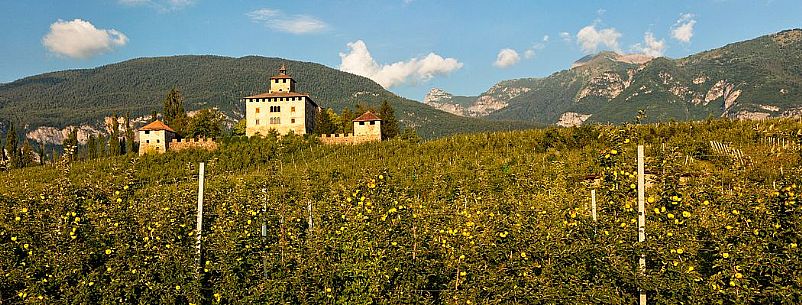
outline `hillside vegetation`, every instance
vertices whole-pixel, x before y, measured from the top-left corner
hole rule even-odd
[[[176,86],[187,99],[187,111],[215,107],[236,121],[243,117],[245,104],[240,101],[242,97],[267,91],[269,77],[276,74],[278,67],[285,63],[290,75],[297,79],[299,92],[307,92],[321,107],[334,108],[339,114],[346,106],[354,110],[357,104],[377,108],[383,100],[391,103],[404,126],[417,128],[421,136],[429,138],[454,133],[487,130],[506,130],[533,127],[533,123],[511,122],[495,122],[454,116],[414,101],[402,98],[388,91],[369,79],[313,63],[254,56],[235,58],[216,56],[173,56],[135,59],[91,69],[59,71],[28,77],[0,86],[0,122],[11,121],[30,130],[42,126],[59,127],[88,124],[102,127],[102,119],[113,114],[124,115],[129,112],[135,116],[144,116],[161,109],[161,102],[168,91]]]
[[[802,116],[802,29],[793,29],[732,44],[679,59],[659,58],[652,59],[645,55],[604,52],[580,59],[570,68],[543,78],[529,78],[501,81],[470,102],[443,98],[429,104],[437,108],[463,115],[500,120],[517,120],[532,121],[544,124],[575,124],[583,122],[566,122],[564,115],[574,113],[588,115],[587,122],[618,123],[627,122],[642,109],[646,111],[647,121],[652,122],[675,120],[698,120],[714,117],[759,119],[769,117]],[[447,96],[446,92],[439,92],[441,96]]]
[[[354,146],[323,146],[299,137],[228,139],[217,152],[196,151],[141,157],[119,157],[0,172],[0,282],[0,301],[42,303],[301,304],[635,304],[639,288],[647,292],[650,304],[797,304],[802,302],[802,225],[800,153],[802,123],[791,120],[746,121],[712,120],[702,122],[551,129],[459,135],[419,143],[397,140]],[[646,145],[646,170],[653,175],[653,186],[646,190],[646,242],[637,244],[636,145]],[[197,165],[206,161],[202,249],[199,261],[195,246],[195,219],[198,182]],[[598,222],[591,220],[591,189],[597,192]],[[637,257],[646,255],[646,273],[637,272]],[[712,149],[709,140],[726,145],[728,150]],[[593,185],[593,174],[601,180]]]

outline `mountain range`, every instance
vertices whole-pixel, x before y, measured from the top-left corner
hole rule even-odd
[[[679,59],[655,58],[639,54],[618,54],[614,52],[603,52],[580,59],[570,68],[543,78],[528,78],[502,81],[476,97],[454,96],[440,89],[433,88],[424,100],[425,104],[460,116],[486,118],[496,120],[518,120],[573,127],[585,123],[619,123],[633,120],[640,109],[645,112],[647,122],[671,120],[694,120],[716,117],[755,119],[770,117],[789,117],[802,115],[802,29],[793,29],[729,45]]]

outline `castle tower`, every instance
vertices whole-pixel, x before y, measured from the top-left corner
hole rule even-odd
[[[270,78],[268,92],[245,97],[241,100],[246,103],[246,136],[253,136],[259,134],[264,136],[274,130],[283,135],[292,132],[299,135],[310,133],[314,130],[317,115],[319,111],[319,107],[308,94],[296,92],[296,82],[287,72],[286,66],[282,65],[278,70],[278,74]]]
[[[286,66],[283,63],[279,70],[279,74],[275,75],[270,78],[270,82],[269,93],[290,92],[295,92],[295,85],[296,81],[292,77],[287,74]]]
[[[354,134],[355,137],[366,137],[376,141],[381,141],[381,119],[371,112],[369,111],[360,116],[353,120]]]
[[[163,153],[169,149],[169,143],[176,138],[176,132],[171,128],[159,120],[157,120],[144,126],[138,130],[139,136],[139,155],[152,152],[157,153]]]

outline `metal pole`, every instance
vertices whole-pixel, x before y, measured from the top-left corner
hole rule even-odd
[[[645,240],[645,181],[644,158],[644,145],[638,145],[637,153],[638,152],[637,166],[638,176],[638,190],[637,188],[638,196],[638,242],[642,244]],[[639,260],[639,271],[643,276],[645,273],[645,254],[642,253]],[[646,305],[646,293],[642,288],[640,291],[640,305]]]

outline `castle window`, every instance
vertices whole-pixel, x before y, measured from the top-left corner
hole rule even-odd
[[[295,123],[295,119],[293,117],[291,120],[291,123],[295,124],[293,123]]]
[[[271,113],[280,112],[280,106],[270,106],[270,111]]]
[[[371,121],[370,124],[371,125],[375,125],[375,121]]]
[[[255,121],[255,125],[259,125],[259,121],[257,118]]]
[[[363,122],[359,122],[359,125],[365,125],[365,122],[361,121]]]
[[[146,143],[150,143],[149,140],[146,140]]]
[[[270,124],[280,124],[280,117],[271,117],[270,120]]]
[[[260,108],[256,108],[255,111],[255,113],[260,113]]]
[[[295,107],[291,107],[291,112],[295,112],[295,110],[296,112]]]
[[[156,143],[160,143],[160,140],[156,140]]]
[[[286,83],[286,80],[288,79],[282,79],[282,83]]]

